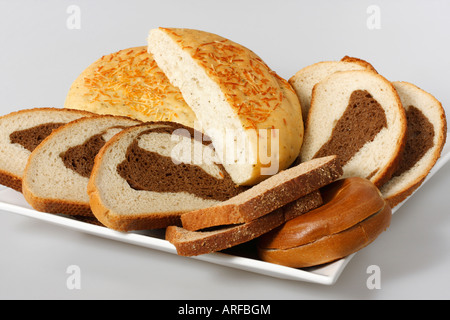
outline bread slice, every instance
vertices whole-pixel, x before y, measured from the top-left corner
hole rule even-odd
[[[36,108],[26,109],[10,113],[0,117],[0,183],[17,191],[21,192],[22,188],[22,179],[27,160],[31,153],[40,142],[55,129],[64,124],[80,118],[95,115],[89,112],[60,108]]]
[[[236,186],[221,164],[216,162],[214,150],[209,139],[193,129],[173,122],[150,122],[124,130],[108,142],[96,157],[88,188],[91,207],[95,216],[107,227],[121,231],[164,228],[170,225],[180,225],[180,217],[182,213],[218,204],[236,195],[247,188]]]
[[[337,61],[324,61],[318,62],[303,68],[297,72],[289,80],[289,82],[296,92],[301,104],[302,109],[303,121],[306,123],[310,107],[313,87],[328,76],[335,72],[353,70],[367,70],[376,72],[375,68],[368,62],[358,58],[346,56]]]
[[[188,230],[193,231],[216,226],[243,223],[248,222],[263,216],[305,195],[326,185],[339,178],[343,173],[336,156],[329,156],[309,161],[283,171],[263,181],[249,189],[226,201],[217,205],[194,211],[183,214],[181,218],[183,227]]]
[[[217,35],[199,30],[167,28],[158,28],[150,31],[148,39],[148,48],[159,66],[175,86],[179,87],[185,100],[195,113],[204,132],[211,138],[220,159],[235,183],[242,185],[252,185],[290,166],[298,155],[303,140],[303,123],[299,100],[289,83],[274,72],[252,51],[241,45]]]
[[[22,189],[26,200],[35,210],[51,213],[56,213],[74,215],[92,215],[89,204],[89,198],[87,194],[87,185],[95,156],[103,145],[115,134],[127,127],[139,124],[140,121],[125,117],[100,115],[75,120],[55,130],[34,149],[29,158],[24,173]]]
[[[439,101],[429,93],[408,82],[403,82],[397,81],[393,83],[401,99],[406,112],[407,120],[407,139],[405,148],[400,165],[389,181],[381,187],[382,194],[392,207],[396,206],[414,192],[422,183],[440,156],[444,145],[446,141],[447,131],[447,123],[444,109]]]
[[[166,239],[174,245],[179,255],[188,256],[193,256],[210,253],[223,250],[254,239],[266,233],[279,226],[286,221],[320,206],[323,202],[319,191],[314,191],[309,194],[293,201],[289,206],[280,208],[270,213],[249,222],[241,224],[229,226],[224,226],[214,230],[198,231],[191,231],[175,226],[169,226],[166,230]]]
[[[321,157],[332,154],[338,154],[344,173],[342,178],[356,176],[368,179],[378,187],[390,179],[399,162],[406,140],[406,120],[405,111],[398,95],[393,85],[382,76],[373,72],[364,70],[335,72],[314,86],[311,107],[306,128],[305,137],[300,156],[300,161],[307,161],[317,157]]]
[[[112,53],[103,56],[86,68],[75,80],[68,91],[64,105],[67,108],[86,110],[100,114],[107,114],[131,117],[143,121],[173,121],[193,126],[196,119],[195,115],[183,99],[179,89],[172,85],[153,59],[152,55],[147,52],[147,46],[139,46],[125,49]]]

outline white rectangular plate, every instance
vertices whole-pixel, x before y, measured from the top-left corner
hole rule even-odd
[[[123,233],[100,226],[76,220],[65,216],[45,213],[36,211],[31,208],[20,193],[6,187],[5,189],[0,191],[0,210],[11,212],[83,232],[110,239],[124,242],[170,253],[177,254],[174,246],[164,239],[164,233],[160,230]],[[354,254],[347,257],[326,265],[304,269],[297,269],[278,265],[261,261],[252,257],[240,256],[220,252],[194,257],[191,258],[201,260],[225,266],[283,279],[310,282],[328,285],[334,284]],[[447,147],[443,150],[442,155],[425,181],[422,186],[446,163],[450,160],[450,148]],[[401,206],[394,208],[394,212]]]

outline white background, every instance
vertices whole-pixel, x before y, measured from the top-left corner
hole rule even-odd
[[[146,44],[148,30],[159,26],[196,28],[220,34],[252,49],[283,77],[288,78],[301,68],[318,61],[339,59],[346,54],[370,61],[380,73],[390,80],[403,80],[412,82],[435,95],[442,102],[449,115],[450,35],[450,1],[380,1],[292,1],[237,0],[91,1],[63,0],[41,1],[12,1],[0,0],[0,115],[28,107],[52,106],[61,107],[72,82],[84,68],[103,55],[129,47]],[[331,286],[276,279],[91,236],[6,212],[0,211],[0,298],[5,299],[450,299],[450,236],[449,193],[450,165],[446,165],[393,216],[392,226],[372,244],[358,253],[350,262],[336,283]],[[81,290],[68,290],[66,267],[77,264],[81,271]],[[370,265],[378,265],[381,271],[381,289],[368,289],[366,282],[370,275],[366,271]],[[81,12],[80,29],[67,29],[67,7],[77,5]],[[370,29],[366,24],[371,15],[366,11],[371,4],[380,8],[380,29]]]

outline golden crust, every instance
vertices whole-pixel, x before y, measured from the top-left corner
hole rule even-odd
[[[384,231],[389,227],[392,214],[391,208],[387,204],[383,209],[361,222],[341,232],[331,235],[325,236],[314,242],[288,249],[274,249],[258,248],[258,255],[265,261],[294,268],[302,268],[314,266],[332,262],[345,257],[362,249],[371,243]]]
[[[148,53],[146,46],[125,49],[103,56],[83,71],[73,83],[67,95],[64,107],[86,110],[101,114],[107,114],[127,116],[143,121],[173,121],[193,126],[196,116],[185,102],[178,88],[171,85],[167,78],[154,61],[152,55]]]
[[[371,243],[385,230],[389,227],[392,214],[391,208],[376,187],[369,180],[355,177],[344,179],[334,182],[321,190],[324,204],[320,207],[289,221],[278,228],[262,236],[258,243],[258,252],[261,258],[265,261],[296,268],[308,267],[331,262],[349,255],[361,249]]]
[[[79,202],[67,201],[63,201],[56,199],[47,199],[36,196],[27,188],[25,181],[24,182],[24,186],[22,187],[22,191],[23,195],[26,200],[35,210],[48,213],[59,214],[64,214],[76,216],[78,215],[83,216],[93,216],[89,205],[84,203]]]

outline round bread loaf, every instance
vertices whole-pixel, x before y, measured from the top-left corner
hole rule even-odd
[[[390,224],[392,213],[390,206],[385,202],[376,186],[366,179],[355,177],[336,181],[321,189],[322,196],[324,204],[320,207],[288,221],[279,227],[264,235],[259,239],[258,250],[261,259],[265,261],[295,268],[303,268],[328,263],[347,256],[365,247],[377,238]]]
[[[179,87],[185,100],[195,113],[204,132],[210,137],[223,164],[235,183],[242,185],[252,185],[290,166],[298,155],[303,139],[303,122],[299,100],[289,83],[280,77],[265,64],[255,53],[241,45],[212,33],[189,29],[160,28],[149,31],[148,47],[158,65],[173,84]]]
[[[367,70],[376,72],[375,68],[369,63],[361,59],[346,56],[338,61],[324,61],[318,62],[303,68],[290,78],[289,82],[296,92],[301,104],[303,117],[305,124],[310,107],[313,87],[328,76],[335,72],[353,70]]]
[[[64,106],[68,108],[87,110],[95,113],[128,116],[143,121],[173,121],[193,126],[196,119],[195,115],[185,102],[179,90],[170,83],[164,73],[159,69],[151,55],[147,51],[147,47],[142,46],[125,49],[103,56],[84,70],[72,84],[67,95]]]
[[[95,114],[83,111],[60,108],[36,108],[26,109],[10,113],[0,117],[0,183],[17,191],[21,192],[22,188],[22,179],[28,158],[33,150],[55,129],[71,121],[84,117],[96,115]]]
[[[404,109],[397,93],[393,85],[378,73],[364,70],[335,72],[314,86],[311,105],[306,127],[305,137],[300,156],[300,161],[305,161],[318,157],[334,154],[338,155],[344,171],[343,178],[355,176],[366,178],[370,180],[378,187],[390,179],[399,162],[405,144],[407,123]]]
[[[381,187],[382,194],[392,207],[396,206],[414,192],[423,182],[430,171],[433,167],[440,156],[444,145],[446,141],[447,131],[447,123],[444,109],[439,101],[429,93],[408,82],[403,82],[397,81],[393,83],[399,95],[406,112],[407,120],[407,138],[404,152],[399,166],[389,181]]]
[[[96,218],[107,227],[121,231],[164,228],[170,225],[181,225],[180,217],[182,213],[214,205],[233,197],[245,189],[236,185],[222,166],[216,162],[214,150],[207,138],[203,138],[202,134],[188,127],[172,122],[151,122],[126,129],[107,142],[96,157],[88,187],[91,208]]]
[[[72,215],[85,215],[92,216],[87,193],[87,187],[95,156],[104,144],[115,134],[127,127],[139,124],[140,121],[126,117],[107,115],[96,115],[75,120],[56,129],[39,144],[30,155],[24,172],[22,190],[25,200],[36,210],[49,213],[58,213]]]

